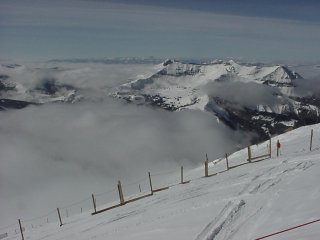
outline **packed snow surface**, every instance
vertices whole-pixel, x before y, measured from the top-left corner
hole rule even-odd
[[[200,240],[204,239],[225,240],[253,239],[320,218],[320,188],[319,184],[320,176],[320,124],[297,129],[279,136],[272,139],[272,157],[259,161],[248,163],[247,158],[247,149],[241,150],[229,156],[229,164],[232,168],[226,172],[226,162],[223,158],[211,161],[210,157],[209,171],[210,177],[203,177],[204,173],[203,165],[195,169],[185,169],[184,180],[192,180],[186,184],[179,184],[180,178],[180,168],[168,174],[152,175],[154,188],[170,185],[169,189],[157,192],[153,195],[111,210],[92,216],[90,211],[62,217],[64,225],[60,228],[55,211],[51,215],[56,217],[47,224],[45,218],[38,222],[22,220],[22,224],[25,228],[25,239],[46,239],[50,240],[61,239],[114,239],[146,240],[153,239],[184,239]],[[313,224],[274,236],[266,239],[280,240],[305,239],[312,240],[320,239],[320,221]],[[251,147],[252,151],[252,157],[267,154],[269,141]],[[0,233],[8,233],[7,239],[21,239],[20,235],[13,231],[18,228],[17,224],[10,228],[2,229]],[[119,203],[104,202],[97,197],[97,210]],[[275,145],[277,140],[281,142],[280,156],[276,158]],[[314,128],[314,134],[312,151],[309,151],[310,133]],[[125,199],[132,198],[128,193],[124,190]],[[118,192],[113,192],[116,197]]]

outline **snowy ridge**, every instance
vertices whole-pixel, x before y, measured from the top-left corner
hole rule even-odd
[[[209,64],[198,64],[184,63],[172,60],[168,60],[158,66],[159,70],[149,77],[138,79],[122,85],[116,91],[113,96],[138,104],[147,104],[173,111],[178,111],[186,109],[194,109],[210,112],[233,129],[242,129],[248,131],[254,131],[264,139],[274,134],[281,133],[289,129],[305,125],[305,119],[311,124],[320,122],[320,102],[317,95],[309,97],[300,96],[299,89],[295,84],[305,80],[299,74],[284,66],[241,65],[233,61],[216,61]],[[253,124],[248,125],[251,121]]]
[[[246,131],[252,131],[261,137],[258,141],[266,139],[270,136],[301,126],[320,122],[320,100],[318,95],[301,96],[297,83],[304,81],[300,75],[286,67],[277,65],[271,66],[239,64],[233,61],[215,61],[209,64],[201,64],[185,63],[173,60],[167,60],[163,63],[156,65],[116,65],[100,65],[96,64],[74,65],[46,65],[26,66],[14,64],[0,64],[0,110],[14,108],[19,109],[32,104],[43,104],[53,102],[75,103],[81,101],[102,101],[111,96],[123,99],[138,104],[146,104],[172,111],[178,111],[186,109],[199,110],[209,112],[216,118],[233,129],[240,129]]]
[[[163,100],[164,105],[170,106],[172,109],[195,108],[204,110],[205,104],[195,100],[205,98],[202,88],[211,82],[219,82],[223,81],[227,82],[233,79],[244,82],[253,82],[266,84],[272,86],[276,86],[285,92],[291,92],[287,88],[294,87],[292,80],[302,78],[299,74],[292,72],[287,68],[282,66],[264,67],[240,65],[231,60],[226,62],[218,61],[211,64],[195,64],[183,63],[172,60],[167,60],[162,65],[162,69],[150,77],[143,79],[139,79],[123,85],[119,87],[119,89],[114,95],[131,101],[141,103],[142,100],[147,100],[144,95],[155,96],[159,95]]]
[[[65,225],[60,228],[57,222],[44,223],[32,229],[29,223],[22,221],[26,229],[25,236],[31,239],[137,239],[184,239],[197,240],[208,239],[223,240],[254,239],[272,232],[319,218],[320,214],[319,202],[320,194],[319,180],[320,160],[320,124],[297,129],[272,139],[272,146],[278,139],[282,144],[280,157],[276,157],[273,150],[271,159],[250,163],[246,161],[246,148],[229,156],[229,160],[233,168],[225,172],[225,161],[218,161],[210,166],[210,172],[217,175],[203,179],[203,167],[191,170],[186,175],[191,182],[183,185],[176,184],[167,190],[156,193],[149,197],[94,216],[90,216],[91,211],[69,217],[63,219]],[[285,240],[302,238],[303,239],[316,240],[320,234],[319,223],[282,234],[279,239]],[[253,156],[260,155],[266,152],[268,148],[268,141],[252,147]],[[310,129],[314,128],[313,151],[309,152]],[[10,233],[10,239],[19,239],[20,235]]]

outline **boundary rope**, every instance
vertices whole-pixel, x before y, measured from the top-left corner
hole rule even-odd
[[[289,228],[273,233],[267,235],[262,237],[257,238],[254,240],[259,240],[263,239],[276,235],[286,232],[290,231],[294,229],[295,229],[308,225],[318,222],[320,222],[320,219],[319,219],[312,221],[302,224]]]

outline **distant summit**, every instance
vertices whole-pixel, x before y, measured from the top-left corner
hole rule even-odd
[[[162,65],[165,66],[169,65],[175,62],[175,60],[171,59],[166,59],[163,63]]]
[[[185,109],[197,109],[213,113],[219,119],[232,128],[254,131],[260,136],[267,138],[271,135],[291,129],[302,125],[320,122],[320,101],[311,100],[308,96],[299,96],[296,81],[303,81],[302,76],[285,66],[276,65],[270,66],[239,64],[232,60],[225,61],[217,60],[207,64],[184,63],[171,59],[167,59],[161,64],[156,72],[149,77],[135,80],[120,86],[113,96],[138,104],[146,104],[172,111],[179,111]],[[315,99],[320,99],[318,95]]]

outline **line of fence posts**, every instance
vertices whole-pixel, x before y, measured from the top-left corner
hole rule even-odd
[[[125,203],[122,187],[120,179],[117,184],[120,202],[120,205],[124,205],[126,202]],[[153,195],[154,191],[153,192],[153,187],[152,183],[151,174],[149,171],[148,173],[150,188],[150,195]],[[94,214],[98,213],[97,212],[96,198],[95,197],[93,193],[91,196],[92,198],[94,210]],[[59,219],[60,227],[63,226],[62,218],[61,215],[60,210],[61,209],[57,208],[57,214]],[[22,240],[24,240],[23,230],[24,230],[22,226],[21,221],[22,220],[18,219]],[[184,181],[183,174],[183,166],[181,166],[181,184],[188,183],[191,181]],[[206,154],[206,176],[208,176],[208,157]],[[66,215],[68,218],[68,209],[66,209]],[[46,219],[47,224],[49,221],[48,216]],[[141,187],[139,183],[139,189],[141,193]],[[81,206],[81,213],[83,212],[83,208]]]
[[[208,156],[206,153],[206,159],[204,163],[205,171],[205,177],[209,177],[209,163]],[[227,152],[225,155],[227,167],[227,171],[228,170],[230,169],[228,157],[228,156]],[[183,167],[181,167],[181,172],[182,170],[183,172]],[[182,172],[180,173],[183,174]],[[188,180],[187,182],[189,182]]]
[[[122,182],[118,181],[118,189],[120,201],[120,204],[124,206],[125,202],[121,185],[121,183]],[[206,159],[204,164],[205,166],[205,177],[209,177],[209,169],[208,165],[209,165],[208,155],[206,153]],[[252,157],[251,146],[249,146],[247,147],[248,153],[248,157],[247,162],[248,160],[251,164],[253,158]],[[269,140],[269,147],[268,145],[269,150],[269,154],[267,154],[271,159],[272,154],[272,150],[271,137]],[[150,186],[151,194],[152,196],[154,192],[152,185],[151,176],[150,172],[148,172]],[[227,170],[229,170],[230,169],[228,155],[226,152],[225,159],[226,157]],[[313,130],[312,128],[311,132],[310,145],[310,151],[312,150]],[[183,166],[181,166],[181,184],[185,183],[183,177]],[[279,155],[279,151],[280,149],[278,147],[276,148],[277,152],[277,158]],[[96,214],[96,209],[95,200],[93,200],[94,204],[95,212]],[[141,187],[139,183],[139,190],[141,193]],[[277,146],[279,145],[279,140],[277,140]],[[257,157],[261,157],[263,156],[259,156]]]
[[[126,202],[124,198],[121,181],[119,180],[117,184],[118,191],[120,203],[120,205],[122,205],[126,204]],[[154,192],[152,183],[151,174],[152,173],[148,172],[149,183],[150,187],[150,195],[153,195]],[[98,213],[97,212],[97,208],[96,199],[93,193],[92,196],[91,194],[94,210],[94,214]],[[60,227],[63,225],[61,215],[60,210],[61,209],[57,208],[58,218],[59,216]],[[183,166],[181,166],[181,182],[182,184],[187,183],[190,181],[184,181],[183,176]],[[139,183],[139,190],[141,193],[141,187]],[[66,208],[66,216],[68,216],[68,211]],[[81,214],[83,210],[81,207]],[[207,168],[207,174],[208,172],[208,166]],[[208,163],[208,158],[206,162]],[[47,221],[48,223],[48,219],[47,217]]]
[[[123,205],[127,202],[125,202],[122,188],[121,181],[119,180],[117,185],[119,196],[120,201],[120,205]],[[209,163],[208,156],[206,153],[205,168],[205,177],[209,177],[209,172],[208,165]],[[151,173],[149,171],[148,173],[150,188],[150,195],[153,195],[154,192],[153,189],[151,177]],[[94,213],[97,213],[97,210],[96,199],[93,193],[92,198],[94,210]],[[184,181],[183,168],[183,166],[181,166],[181,184],[187,183],[191,181]],[[59,219],[60,227],[63,226],[60,210],[61,209],[57,208],[57,212]],[[252,161],[251,160],[251,150],[249,145],[248,147],[248,160]],[[225,158],[226,156],[227,170],[231,169],[230,168],[228,159],[228,155],[226,152]],[[21,231],[22,239],[24,240],[24,238],[20,219],[19,218],[20,233]],[[312,129],[311,136],[310,144],[310,148],[311,150],[312,142],[313,130]],[[271,138],[270,140],[270,157],[271,155]],[[66,215],[68,218],[68,211],[66,208]],[[139,183],[139,190],[141,193],[141,187]],[[81,214],[83,211],[82,206],[81,208]],[[47,224],[49,221],[47,217],[47,219]]]
[[[272,155],[271,138],[270,137],[269,141],[269,145],[268,148],[269,152],[268,154],[256,157],[253,159],[257,158],[267,156],[269,155],[270,159]],[[209,161],[208,160],[208,156],[206,153],[206,159],[204,163],[205,167],[205,177],[207,177],[209,176],[208,165]],[[251,164],[253,158],[252,157],[251,146],[249,146],[247,147],[248,153],[248,157],[247,162],[248,160]],[[230,168],[228,156],[227,152],[225,155],[225,156],[227,168],[228,171]]]
[[[120,201],[120,205],[124,205],[125,203],[122,187],[120,179],[117,185],[119,196]],[[205,168],[205,177],[209,177],[209,170],[208,165],[209,163],[208,156],[206,153]],[[153,195],[153,189],[151,177],[151,173],[149,171],[148,173],[151,195]],[[92,198],[94,210],[94,213],[97,213],[97,209],[96,200],[94,196],[94,194],[92,194]],[[248,161],[251,162],[252,158],[251,148],[252,147],[248,146]],[[189,182],[189,181],[184,182],[183,170],[183,166],[181,166],[181,184],[183,184]],[[59,216],[60,227],[63,225],[61,216],[59,208],[57,208],[58,218]],[[230,169],[228,157],[228,155],[226,152],[225,159],[226,157],[227,170],[229,170]],[[310,146],[310,152],[312,148],[313,130],[313,128],[311,131]],[[269,141],[269,152],[271,158],[271,138]],[[277,156],[279,156],[279,150],[277,147]],[[68,211],[66,208],[66,215],[68,218]],[[141,187],[139,183],[139,190],[141,193]],[[21,228],[22,237],[23,239],[22,226]],[[19,221],[19,225],[21,225],[20,219]],[[82,212],[82,207],[81,209],[81,214]],[[47,221],[48,223],[48,219],[47,217]],[[278,139],[277,144],[279,141]]]
[[[127,202],[125,202],[122,188],[121,181],[119,180],[117,185],[119,196],[120,201],[120,205],[123,205]],[[209,165],[208,155],[206,153],[205,168],[205,177],[209,177],[209,169],[208,165]],[[148,174],[150,187],[150,191],[151,191],[150,195],[153,195],[154,192],[153,189],[151,177],[151,173],[149,171]],[[252,155],[251,148],[250,146],[247,147],[248,153],[248,158],[247,160],[251,163],[252,159]],[[97,213],[97,209],[96,200],[94,196],[94,194],[92,194],[92,198],[94,210],[94,213]],[[189,181],[184,182],[183,167],[182,165],[181,168],[181,184],[188,183]],[[310,144],[310,151],[312,150],[313,138],[313,129],[311,129]],[[59,216],[60,227],[63,226],[62,220],[59,208],[57,208],[58,218]],[[230,168],[228,156],[227,152],[225,155],[226,160],[227,170],[231,169]],[[272,153],[271,137],[269,140],[269,153],[271,159]],[[19,218],[20,233],[21,231],[22,240],[24,240],[23,232],[23,228],[22,228],[20,219]],[[277,157],[279,156],[279,152],[280,148],[276,147],[277,151],[276,153]],[[139,183],[139,190],[141,193],[141,187]],[[66,208],[66,216],[68,216],[68,211]],[[279,140],[277,140],[277,147],[279,144]],[[81,214],[83,210],[81,207]],[[47,219],[47,224],[48,222],[48,217]]]
[[[260,155],[261,156],[252,157],[252,155],[251,146],[248,146],[247,148],[248,154],[248,158],[247,160],[250,164],[252,161],[252,160],[264,157],[268,157],[268,155],[270,159],[272,155],[272,151],[271,138],[269,140],[269,144],[268,149],[269,147],[268,151],[269,149],[268,153],[269,152],[268,154]],[[277,157],[279,153],[278,152],[279,149],[277,147]],[[279,140],[278,141],[279,143]],[[278,143],[277,144],[278,146]]]

